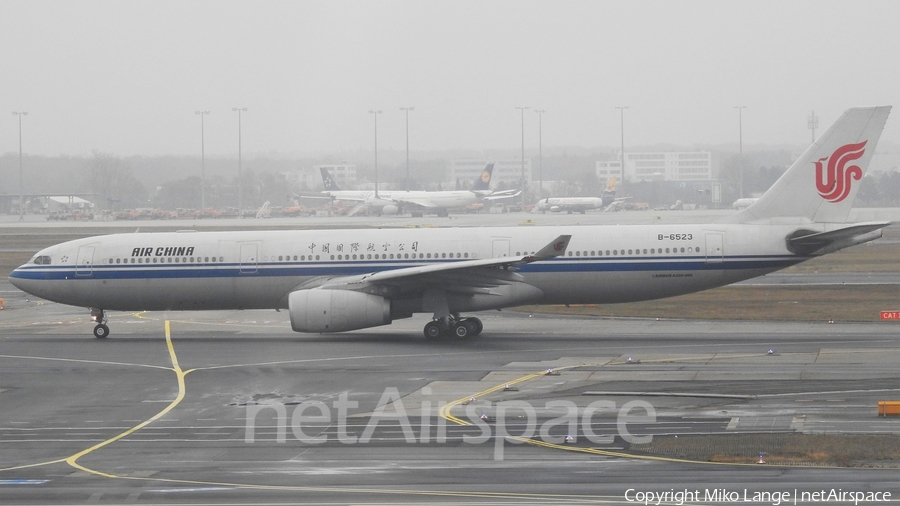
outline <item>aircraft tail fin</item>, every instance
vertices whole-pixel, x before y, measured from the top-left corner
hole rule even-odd
[[[473,191],[490,190],[490,184],[494,167],[494,163],[488,163],[485,168],[481,174],[480,178],[475,182],[472,188]]]
[[[851,207],[890,111],[890,106],[850,108],[814,143],[806,150],[774,184],[768,191],[755,202],[725,221],[739,223],[779,220],[790,220],[834,223],[847,221]]]
[[[340,191],[339,187],[333,178],[325,167],[320,167],[321,176],[323,181],[324,187],[326,191]]]

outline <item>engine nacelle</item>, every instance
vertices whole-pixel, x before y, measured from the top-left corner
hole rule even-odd
[[[399,210],[399,206],[391,204],[388,204],[383,207],[382,211],[381,211],[383,215],[395,215],[399,214],[400,208]]]
[[[389,324],[392,322],[390,301],[380,296],[345,290],[300,290],[290,293],[288,299],[291,324],[294,331],[319,333],[340,332]]]

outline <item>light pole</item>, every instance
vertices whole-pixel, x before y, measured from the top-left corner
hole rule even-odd
[[[812,143],[815,143],[815,131],[818,126],[818,118],[813,110],[808,117],[808,127],[811,131],[811,135]]]
[[[240,108],[235,107],[231,110],[238,112],[238,146],[239,150],[238,165],[238,179],[237,183],[238,187],[238,218],[242,216],[243,205],[242,192],[242,162],[241,129],[241,113],[249,110],[246,107]]]
[[[542,171],[542,114],[547,111],[542,109],[534,110],[538,114],[539,120],[539,187],[538,198],[542,197],[542,184],[543,180]]]
[[[743,190],[743,166],[742,143],[742,110],[748,106],[735,106],[733,107],[739,111],[739,198],[743,198],[744,195]]]
[[[516,109],[520,110],[521,114],[521,193],[522,197],[521,201],[522,205],[522,211],[525,211],[525,190],[526,186],[525,179],[525,171],[524,148],[524,111],[530,107],[526,106],[516,106]]]
[[[378,161],[377,156],[378,152],[377,147],[377,118],[379,114],[383,114],[381,110],[375,110],[373,109],[368,112],[373,115],[374,121],[374,142],[375,176],[375,197],[378,198]]]
[[[625,161],[624,138],[624,110],[629,108],[629,106],[616,106],[616,109],[620,109],[620,119],[621,141],[621,178],[624,183],[625,177]]]
[[[412,105],[409,107],[402,107],[399,109],[405,111],[406,119],[406,182],[404,186],[407,191],[409,190],[410,179],[409,160],[409,112],[415,109]]]
[[[205,204],[205,144],[204,121],[204,116],[209,114],[209,110],[201,111],[199,110],[194,113],[200,115],[201,121],[201,205],[200,210],[202,214],[206,207]]]
[[[28,111],[20,111],[22,112],[13,111],[12,114],[18,116],[19,138],[19,159],[20,179],[19,183],[20,195],[19,205],[20,209],[20,221],[24,221],[24,183],[22,157],[22,116],[27,115]]]

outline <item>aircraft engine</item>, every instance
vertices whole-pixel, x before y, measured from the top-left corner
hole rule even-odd
[[[389,324],[392,322],[390,301],[380,296],[345,290],[322,290],[313,289],[295,291],[289,294],[289,311],[292,329],[298,332],[314,332],[319,333],[340,332]]]
[[[399,207],[396,205],[390,204],[383,206],[382,213],[384,215],[395,215],[399,214]]]

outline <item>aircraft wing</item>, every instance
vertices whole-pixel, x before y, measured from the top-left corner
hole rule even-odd
[[[386,285],[393,285],[403,290],[437,284],[451,291],[469,291],[514,282],[522,281],[521,277],[510,269],[516,266],[564,255],[571,239],[571,235],[561,235],[533,254],[518,256],[485,259],[467,260],[417,266],[325,280],[316,286],[304,286],[300,289],[316,288],[364,291],[373,286]]]
[[[521,190],[507,190],[500,192],[495,192],[489,195],[484,197],[484,200],[494,201],[495,200],[499,200],[518,197],[522,194]]]
[[[323,194],[324,198],[349,202],[365,202],[368,200],[362,197],[349,195],[337,195],[331,192],[324,191]]]
[[[400,198],[393,196],[392,198],[386,199],[399,204],[413,205],[418,206],[425,208],[434,208],[441,207],[434,203],[431,199],[425,198],[410,198],[404,197]]]

